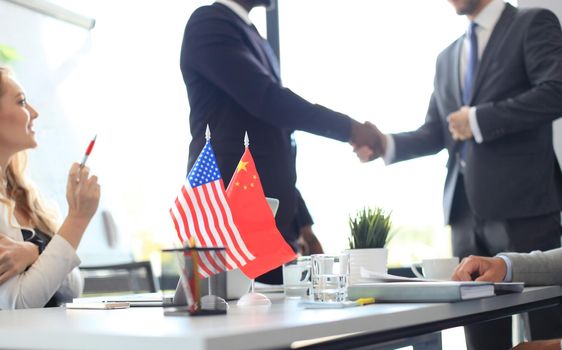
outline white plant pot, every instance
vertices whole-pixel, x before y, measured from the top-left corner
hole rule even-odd
[[[355,284],[368,281],[361,278],[361,267],[372,272],[387,273],[388,248],[366,248],[364,249],[349,249],[345,251],[350,254],[350,275],[349,284]]]

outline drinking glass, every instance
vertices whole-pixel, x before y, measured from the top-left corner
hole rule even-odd
[[[311,256],[312,264],[312,278],[313,296],[315,301],[321,301],[326,302],[333,301],[337,302],[346,300],[347,294],[347,288],[350,271],[349,256],[347,253],[333,255],[323,254],[316,254]]]
[[[283,280],[285,296],[288,298],[305,298],[309,293],[311,285],[311,258],[308,256],[302,256],[283,265]]]

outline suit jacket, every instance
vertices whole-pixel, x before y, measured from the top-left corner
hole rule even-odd
[[[519,10],[507,4],[496,25],[482,56],[476,77],[470,106],[476,106],[477,120],[483,136],[483,141],[480,145],[473,140],[466,140],[464,177],[465,189],[471,209],[481,218],[497,220],[535,216],[562,210],[562,175],[553,150],[552,135],[552,121],[562,116],[562,33],[558,19],[552,12],[542,9],[531,9]],[[447,116],[462,107],[459,66],[463,36],[439,54],[437,61],[434,91],[431,98],[425,122],[417,131],[393,135],[396,145],[395,162],[436,153],[446,147],[449,154],[448,169],[444,194],[445,222],[449,223],[451,207],[459,172],[458,154],[461,144],[453,140],[448,129]]]
[[[311,104],[281,85],[278,63],[269,45],[259,34],[254,27],[250,26],[224,5],[217,3],[197,9],[186,24],[181,53],[181,69],[187,90],[190,107],[190,129],[192,137],[189,150],[188,170],[192,167],[205,142],[204,136],[206,125],[209,125],[212,136],[211,140],[225,184],[228,184],[242,155],[244,132],[248,132],[251,148],[266,196],[280,199],[280,204],[276,218],[277,226],[288,242],[296,245],[297,233],[295,221],[298,205],[298,193],[295,186],[296,180],[295,158],[296,148],[293,136],[293,130],[301,130],[342,141],[350,140],[351,122],[349,117],[315,104]]]
[[[529,285],[553,285],[555,284],[562,285],[562,248],[558,248],[543,252],[539,251],[535,251],[527,254],[515,253],[507,253],[501,254],[509,257],[512,263],[512,280],[524,282]]]

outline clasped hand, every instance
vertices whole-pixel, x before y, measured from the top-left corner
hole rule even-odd
[[[368,162],[385,155],[386,150],[386,137],[374,124],[367,122],[362,124],[356,121],[352,121],[351,140],[350,142],[355,152],[362,162]],[[464,106],[452,113],[447,117],[448,127],[453,139],[461,141],[467,140],[473,137],[472,129],[470,125],[469,116],[470,107]]]
[[[447,118],[449,129],[453,139],[461,141],[467,140],[473,137],[472,131],[470,126],[469,117],[469,112],[470,108],[467,106],[463,106],[457,111],[450,114]]]
[[[375,125],[369,122],[361,123],[354,121],[352,122],[351,139],[350,143],[353,147],[354,151],[362,162],[367,162],[378,158],[384,155],[386,150],[386,137]]]

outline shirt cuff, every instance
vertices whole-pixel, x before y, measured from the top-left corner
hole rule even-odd
[[[477,143],[482,143],[483,141],[483,137],[480,129],[478,124],[476,111],[476,107],[470,107],[469,112],[469,124],[474,138]]]
[[[504,255],[496,255],[496,257],[503,259],[506,265],[506,272],[503,282],[512,282],[513,274],[512,268],[512,264],[511,259]]]
[[[385,135],[386,141],[386,148],[385,153],[383,156],[383,160],[386,166],[392,163],[395,157],[395,144],[394,139],[391,134],[387,134]]]

